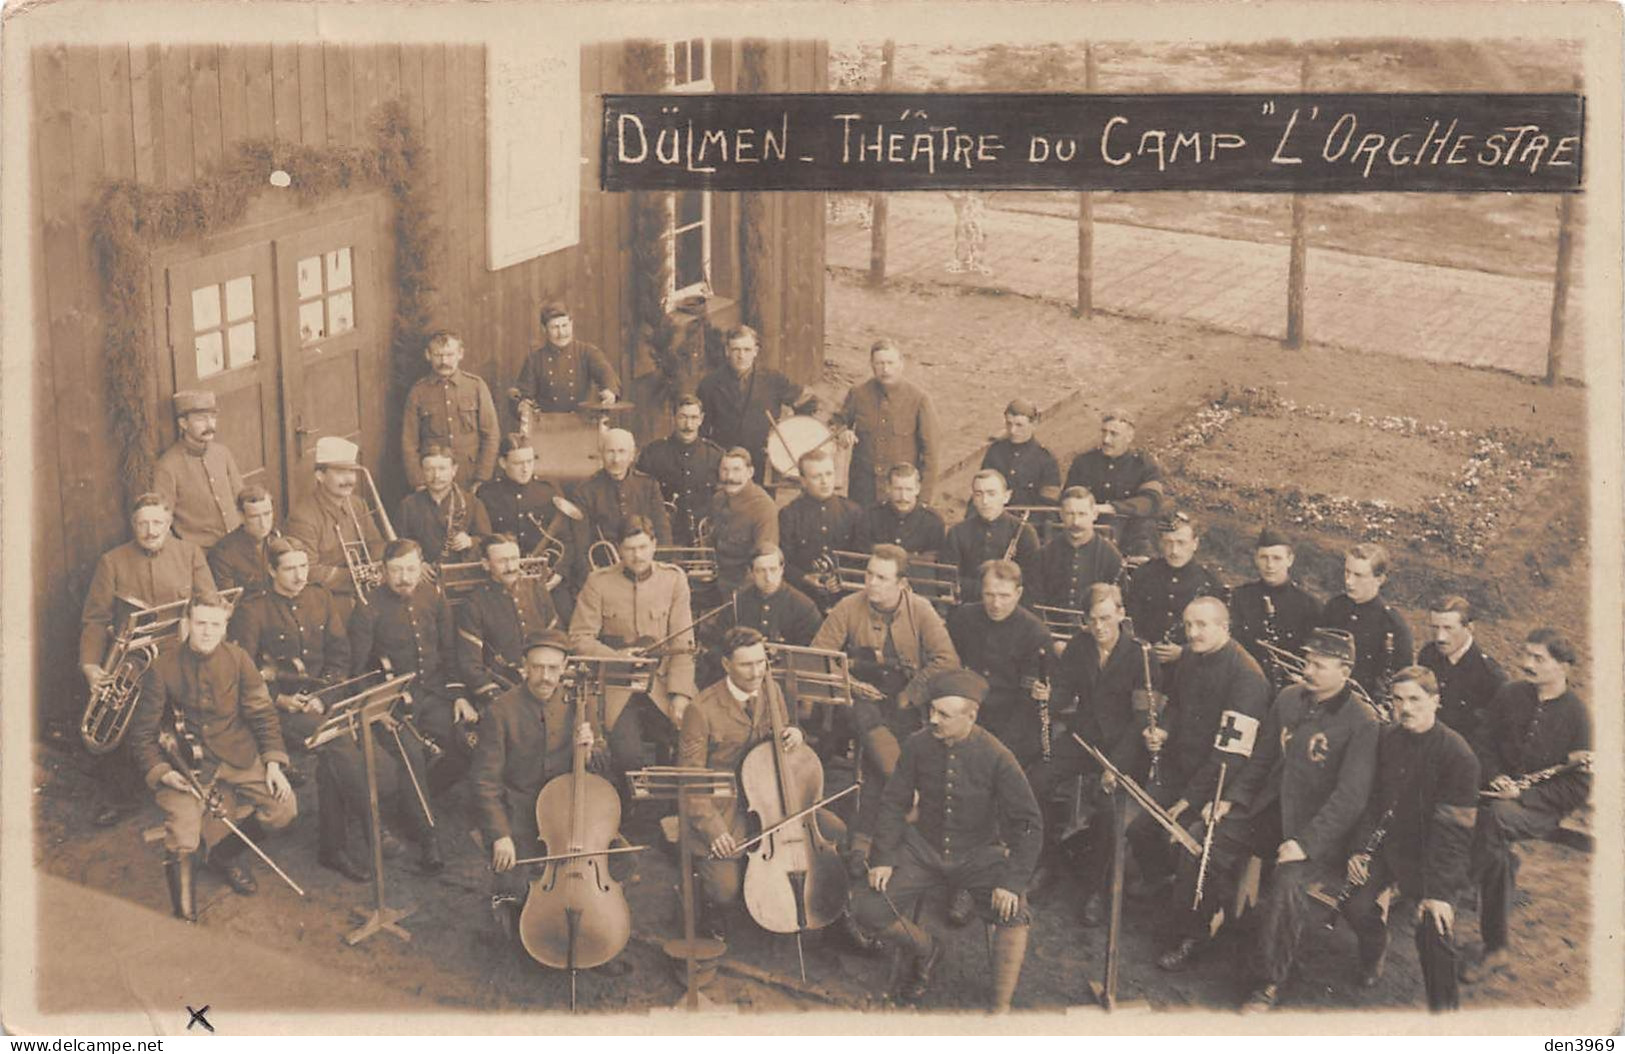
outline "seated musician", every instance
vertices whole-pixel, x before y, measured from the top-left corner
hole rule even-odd
[[[1088,490],[1074,486],[1062,494],[1060,500],[1061,529],[1043,545],[1037,560],[1037,578],[1032,584],[1031,602],[1077,611],[1085,609],[1093,585],[1097,583],[1116,584],[1125,566],[1121,556],[1111,541],[1096,530],[1096,501]]]
[[[1331,598],[1326,604],[1321,621],[1322,626],[1347,632],[1353,636],[1359,658],[1353,670],[1353,677],[1376,702],[1382,704],[1388,677],[1397,670],[1412,664],[1414,652],[1411,632],[1403,616],[1381,598],[1380,591],[1387,578],[1390,557],[1385,547],[1374,543],[1363,543],[1351,547],[1345,555],[1344,566],[1345,592]]]
[[[917,898],[945,885],[970,890],[981,915],[996,926],[992,949],[992,1010],[1008,1011],[1024,959],[1030,921],[1025,894],[1041,848],[1042,822],[1039,807],[1015,757],[996,738],[976,725],[977,710],[987,684],[972,671],[952,670],[936,674],[928,681],[929,726],[910,735],[882,795],[868,888],[854,894],[851,911],[858,921],[885,941],[899,944],[911,954],[913,968],[900,996],[911,1003],[924,997],[943,952],[942,940],[913,922],[904,910]],[[918,818],[912,825],[906,819],[917,798]]]
[[[617,542],[621,563],[590,573],[578,599],[568,632],[575,652],[584,655],[642,655],[641,646],[665,640],[655,655],[661,660],[648,693],[633,694],[617,687],[609,690],[600,726],[605,729],[616,775],[643,767],[645,743],[670,744],[695,693],[693,617],[687,576],[678,566],[654,560],[653,526],[642,516],[632,516],[623,522]]]
[[[1522,680],[1507,684],[1494,696],[1474,746],[1480,761],[1488,801],[1480,809],[1474,841],[1472,866],[1479,891],[1483,957],[1464,971],[1463,979],[1470,984],[1509,966],[1508,920],[1515,896],[1518,861],[1512,842],[1549,837],[1565,815],[1587,802],[1591,783],[1592,720],[1588,707],[1568,685],[1568,669],[1577,659],[1573,645],[1555,629],[1539,628],[1527,634],[1521,660]]]
[[[587,570],[587,551],[593,538],[589,522],[562,515],[553,502],[564,493],[555,483],[535,477],[537,459],[532,440],[522,432],[506,434],[500,442],[497,477],[479,487],[478,496],[485,506],[492,531],[516,538],[522,555],[539,555],[545,548],[542,530],[547,529],[564,549],[554,568],[556,578],[547,583],[555,606],[566,620]]]
[[[543,580],[522,576],[519,545],[510,535],[488,534],[478,543],[489,579],[476,586],[456,609],[456,661],[463,682],[477,706],[483,709],[499,694],[520,682],[524,642],[542,631],[563,628]]]
[[[239,895],[252,895],[258,887],[243,853],[247,845],[206,809],[178,764],[187,766],[199,789],[212,787],[221,793],[223,809],[245,835],[257,841],[267,827],[275,831],[287,827],[297,815],[297,801],[282,769],[287,760],[275,709],[264,682],[247,653],[225,639],[229,611],[215,593],[195,595],[186,616],[187,636],[184,644],[162,649],[143,679],[141,698],[130,728],[131,748],[164,815],[165,870],[175,916],[196,922],[192,855],[202,844],[207,862]],[[172,728],[177,745],[172,756],[160,743]]]
[[[311,557],[310,580],[324,587],[339,601],[340,616],[347,619],[357,600],[356,583],[345,555],[345,545],[363,544],[370,561],[380,560],[384,542],[372,509],[355,495],[360,473],[359,446],[338,436],[324,436],[317,441],[315,453],[316,486],[309,499],[290,512],[284,532],[302,543]]]
[[[708,515],[712,495],[717,484],[724,447],[700,434],[706,418],[699,396],[689,394],[681,397],[673,411],[674,428],[671,434],[650,443],[638,458],[638,468],[656,480],[671,511],[675,544],[682,547],[700,546],[700,525]]]
[[[1097,500],[1099,514],[1113,518],[1117,525],[1115,543],[1123,554],[1131,556],[1152,555],[1156,547],[1154,526],[1166,500],[1161,468],[1148,450],[1134,447],[1135,429],[1131,414],[1122,409],[1112,409],[1102,416],[1101,442],[1098,447],[1078,454],[1070,464],[1063,487],[1081,486],[1090,491]]]
[[[509,393],[514,399],[530,401],[538,411],[546,413],[574,413],[581,404],[594,400],[601,404],[613,404],[619,396],[620,384],[612,364],[598,347],[574,338],[573,321],[568,308],[561,302],[548,302],[538,313],[546,336],[543,346],[527,355],[514,386]]]
[[[634,467],[636,456],[636,444],[632,432],[614,427],[602,433],[599,444],[603,467],[589,478],[577,485],[574,496],[591,527],[594,540],[613,542],[630,517],[641,517],[647,521],[657,545],[672,545],[673,533],[659,485],[652,477]]]
[[[1227,594],[1214,572],[1193,559],[1201,542],[1195,518],[1184,512],[1174,512],[1157,524],[1157,540],[1160,556],[1144,564],[1135,571],[1125,590],[1126,608],[1140,638],[1152,642],[1155,658],[1164,666],[1177,662],[1183,650],[1184,637],[1181,616],[1191,601],[1200,596],[1217,597],[1223,602]]]
[[[835,493],[836,469],[834,452],[827,444],[801,456],[799,463],[802,493],[778,512],[778,534],[792,584],[826,612],[842,595],[833,555],[836,551],[866,552],[869,547],[865,514],[857,504]]]
[[[401,732],[399,750],[413,771],[400,779],[400,807],[420,846],[419,868],[428,875],[443,870],[444,860],[435,827],[430,824],[411,776],[427,798],[451,785],[467,771],[469,750],[466,737],[457,733],[457,726],[476,723],[480,716],[454,678],[455,631],[448,601],[425,579],[421,546],[415,541],[403,538],[389,543],[383,550],[384,588],[375,591],[369,604],[358,605],[349,623],[352,673],[359,674],[384,665],[392,675],[417,674],[408,688],[412,699],[410,727]],[[442,758],[430,771],[430,753]],[[433,741],[432,749],[422,737]]]
[[[752,479],[751,454],[741,447],[732,447],[724,453],[719,466],[719,485],[712,497],[709,512],[718,575],[716,586],[719,601],[745,584],[752,555],[762,546],[779,544],[780,531],[777,506],[772,497]]]
[[[1007,482],[1011,492],[1011,504],[1023,506],[1054,505],[1061,494],[1059,466],[1054,455],[1035,438],[1034,430],[1039,418],[1038,408],[1028,399],[1016,398],[1008,404],[1004,413],[1005,435],[993,440],[984,456],[980,468],[997,470]]]
[[[427,557],[435,564],[467,562],[476,559],[475,538],[492,533],[492,527],[483,501],[455,481],[458,466],[450,447],[437,443],[424,445],[420,458],[424,486],[406,495],[399,507],[395,522],[399,536],[417,541]]]
[[[1291,579],[1291,570],[1295,560],[1295,553],[1289,538],[1272,527],[1261,529],[1254,548],[1254,564],[1260,578],[1235,588],[1230,606],[1234,638],[1255,658],[1270,677],[1274,690],[1286,687],[1291,678],[1278,660],[1260,642],[1297,656],[1313,629],[1321,624],[1320,602]]]
[[[1373,987],[1382,976],[1389,937],[1387,913],[1378,901],[1384,890],[1397,883],[1402,900],[1416,903],[1415,938],[1430,1010],[1458,1009],[1455,908],[1467,887],[1469,852],[1477,809],[1479,763],[1465,739],[1438,719],[1441,701],[1436,679],[1426,667],[1412,666],[1399,671],[1391,687],[1397,724],[1384,726],[1379,733],[1375,782],[1369,801],[1352,838],[1346,881],[1355,888],[1341,909],[1358,936],[1361,987]]]
[[[920,502],[921,484],[919,468],[908,462],[900,462],[891,466],[887,473],[887,490],[880,501],[867,511],[867,536],[873,544],[892,544],[921,559],[935,561],[944,544],[946,531],[941,515]]]
[[[733,621],[734,625],[751,627],[762,633],[767,642],[809,646],[823,621],[812,599],[785,581],[785,556],[777,545],[763,545],[751,558],[749,584],[735,594]]]
[[[206,558],[218,590],[241,588],[243,592],[238,604],[269,588],[267,547],[271,540],[282,536],[282,532],[276,528],[272,494],[264,486],[251,482],[238,493],[236,503],[243,522],[214,544],[207,552]]]
[[[1181,970],[1211,938],[1213,917],[1219,910],[1232,911],[1240,875],[1252,855],[1265,859],[1268,873],[1260,892],[1255,986],[1241,1008],[1247,1013],[1274,1008],[1292,968],[1309,903],[1308,890],[1313,883],[1334,884],[1344,874],[1354,828],[1366,806],[1375,773],[1379,723],[1376,711],[1352,690],[1349,682],[1356,649],[1349,635],[1321,629],[1307,643],[1303,681],[1279,693],[1256,736],[1249,758],[1232,752],[1235,770],[1218,799],[1203,803],[1201,821],[1210,810],[1217,824],[1205,881],[1198,882],[1199,861],[1182,856],[1174,900],[1180,941],[1157,961],[1163,969]],[[1219,738],[1245,744],[1246,729],[1232,717],[1219,729]],[[1192,626],[1193,651],[1200,628]]]
[[[959,666],[959,659],[945,625],[929,601],[907,589],[908,554],[894,545],[875,545],[866,569],[864,589],[837,602],[815,635],[811,647],[845,652],[852,660],[851,673],[860,684],[851,719],[863,749],[864,774],[873,786],[882,786],[896,767],[901,742],[920,726],[927,684],[932,674]],[[853,831],[848,866],[854,878],[866,874],[869,847],[872,843],[880,795],[863,794]]]
[[[1429,604],[1428,624],[1432,639],[1418,652],[1417,663],[1433,672],[1438,681],[1441,700],[1439,718],[1472,743],[1477,737],[1494,698],[1509,679],[1501,666],[1483,650],[1474,638],[1472,607],[1464,597],[1451,595],[1440,598]]]
[[[103,668],[112,636],[117,632],[118,598],[125,597],[150,607],[173,603],[200,593],[213,592],[215,585],[200,547],[174,536],[170,530],[172,519],[169,505],[156,491],[139,495],[131,502],[129,520],[133,539],[105,552],[99,558],[82,609],[79,662],[90,692],[96,693],[117,671]],[[140,776],[128,747],[104,756],[95,768],[96,794],[92,822],[97,826],[112,826],[137,809],[141,787]]]
[[[802,729],[794,725],[781,690],[769,675],[769,662],[762,634],[749,626],[730,628],[721,642],[724,677],[701,692],[684,714],[679,740],[678,765],[730,772],[737,771],[748,752],[771,737],[775,711],[783,732],[783,750],[790,751],[805,744]],[[739,902],[746,862],[738,847],[747,840],[747,815],[737,799],[692,801],[684,827],[694,853],[701,890],[701,933],[726,941],[729,910]],[[846,826],[826,808],[818,812],[818,822],[824,835],[838,844],[845,841]],[[853,925],[849,915],[842,914],[839,931],[863,950],[871,950],[875,943]]]
[[[962,666],[974,671],[988,681],[989,689],[979,708],[978,723],[1013,751],[1024,768],[1037,762],[1041,753],[1039,707],[1022,683],[1024,678],[1045,678],[1054,657],[1052,637],[1043,620],[1021,605],[1023,594],[1022,568],[1013,560],[992,559],[983,563],[980,573],[980,599],[959,605],[946,618],[947,629]]]
[[[696,393],[704,408],[705,421],[702,434],[725,450],[739,446],[749,453],[756,468],[754,478],[760,484],[765,477],[767,443],[775,421],[786,406],[799,414],[812,414],[818,409],[818,396],[776,370],[758,365],[759,343],[755,329],[741,324],[726,334],[726,366],[715,369],[699,381]]]
[[[1012,559],[1031,577],[1038,573],[1037,558],[1040,546],[1033,527],[1004,511],[1011,495],[1004,479],[996,470],[984,469],[974,475],[972,481],[971,514],[948,530],[941,555],[942,562],[954,565],[959,569],[962,601],[977,599],[980,584],[980,567],[987,560]]]

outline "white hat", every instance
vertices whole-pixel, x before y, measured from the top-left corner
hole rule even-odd
[[[315,461],[317,468],[329,467],[342,468],[359,468],[359,448],[357,444],[338,436],[326,436],[318,439],[316,446]]]

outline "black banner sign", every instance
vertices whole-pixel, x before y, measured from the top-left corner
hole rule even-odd
[[[605,96],[601,168],[603,189],[827,190],[1054,189],[1147,191],[1196,189],[1275,192],[1560,192],[1580,189],[1584,100],[1579,94],[1282,94],[746,94]]]

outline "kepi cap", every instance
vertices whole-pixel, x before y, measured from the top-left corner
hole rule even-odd
[[[338,436],[325,436],[317,440],[315,455],[315,463],[317,468],[331,467],[356,469],[361,467],[359,463],[359,448],[357,444]]]
[[[1321,628],[1312,632],[1305,645],[1305,651],[1316,653],[1352,664],[1356,661],[1356,646],[1352,634],[1342,630]]]
[[[988,683],[982,676],[971,670],[960,669],[939,672],[930,679],[927,685],[928,699],[933,700],[949,697],[959,697],[971,699],[979,704],[984,700],[988,689]]]
[[[174,411],[177,416],[182,416],[192,412],[217,411],[217,402],[215,392],[206,389],[177,391],[173,397]]]
[[[561,301],[550,301],[542,307],[540,313],[540,319],[543,325],[558,317],[566,317],[570,314],[568,309]]]
[[[527,654],[532,649],[540,647],[552,648],[568,655],[571,649],[571,643],[569,637],[557,629],[549,629],[543,631],[531,632],[524,640],[523,651]]]

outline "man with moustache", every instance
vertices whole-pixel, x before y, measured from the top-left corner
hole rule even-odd
[[[477,706],[487,705],[499,694],[520,681],[524,642],[547,630],[563,629],[544,582],[520,577],[520,547],[510,535],[492,534],[482,537],[480,549],[489,579],[473,588],[455,613],[457,627],[456,650],[458,669]]]
[[[1385,547],[1373,542],[1352,546],[1345,556],[1344,567],[1345,593],[1329,599],[1321,620],[1322,626],[1347,632],[1354,637],[1358,658],[1353,670],[1353,678],[1380,707],[1389,675],[1413,662],[1412,634],[1403,617],[1380,598],[1380,591],[1387,578],[1390,557]]]
[[[587,552],[593,537],[584,512],[564,498],[562,490],[552,482],[535,478],[536,455],[531,439],[525,433],[505,433],[499,446],[497,477],[479,487],[478,496],[485,506],[492,531],[516,538],[522,555],[538,555],[544,527],[563,547],[547,583],[555,609],[566,623],[573,608],[573,598],[587,572]]]
[[[703,377],[695,390],[705,412],[701,434],[724,450],[739,447],[749,452],[756,468],[754,479],[760,484],[765,476],[767,441],[783,407],[789,407],[797,414],[813,414],[818,408],[817,396],[776,370],[757,365],[759,342],[756,331],[742,324],[728,331],[725,339],[727,364]]]
[[[492,527],[483,501],[456,482],[457,464],[449,447],[434,443],[423,446],[420,465],[423,485],[402,499],[395,525],[400,536],[418,541],[428,559],[437,564],[466,562],[475,558],[475,538],[492,533]]]
[[[921,481],[918,468],[911,463],[901,462],[891,466],[887,473],[887,490],[881,501],[870,508],[867,514],[867,536],[873,544],[892,544],[923,560],[935,561],[945,541],[945,526],[940,514],[920,503]]]
[[[600,452],[604,467],[577,487],[575,499],[590,523],[594,540],[613,541],[630,517],[643,517],[650,525],[657,545],[671,544],[673,536],[670,522],[658,483],[650,476],[635,468],[636,444],[631,432],[617,428],[605,431],[600,441]]]
[[[1402,900],[1416,903],[1415,939],[1430,1011],[1458,1009],[1455,907],[1467,886],[1469,853],[1478,805],[1479,763],[1469,745],[1455,730],[1437,720],[1441,701],[1436,678],[1419,664],[1398,671],[1391,686],[1396,723],[1380,730],[1373,792],[1349,843],[1356,851],[1348,858],[1346,880],[1357,887],[1341,909],[1358,937],[1361,987],[1372,988],[1382,976],[1389,938],[1387,913],[1378,902],[1383,891],[1397,883]]]
[[[573,321],[567,308],[560,302],[550,302],[541,309],[540,318],[546,337],[543,347],[528,354],[510,394],[516,401],[528,400],[542,413],[574,413],[583,402],[595,401],[602,405],[614,404],[619,394],[619,382],[611,362],[597,347],[574,338]]]
[[[1438,718],[1471,742],[1477,737],[1482,720],[1492,700],[1509,679],[1500,665],[1483,650],[1474,639],[1472,607],[1465,598],[1453,595],[1440,598],[1429,605],[1429,628],[1433,638],[1420,651],[1416,663],[1432,671],[1438,683],[1440,702]]]
[[[493,477],[501,429],[495,403],[483,377],[460,370],[465,348],[457,334],[441,331],[430,337],[424,353],[430,368],[429,374],[417,380],[408,392],[402,418],[402,458],[409,486],[415,489],[426,484],[421,462],[424,450],[431,445],[447,447],[458,475],[470,490]]]
[[[1122,553],[1133,556],[1151,555],[1156,548],[1154,527],[1166,500],[1161,467],[1147,450],[1134,447],[1135,429],[1131,415],[1124,409],[1112,409],[1103,414],[1100,446],[1077,455],[1069,467],[1063,487],[1081,486],[1091,491],[1098,503],[1098,514],[1115,518],[1117,523],[1116,544]]]
[[[267,543],[283,534],[275,527],[273,501],[270,491],[258,484],[247,484],[237,495],[236,504],[242,520],[240,525],[209,548],[206,557],[217,587],[223,591],[235,588],[244,590],[238,604],[269,588]]]
[[[1081,487],[1071,487],[1060,498],[1061,531],[1044,544],[1038,556],[1036,578],[1033,584],[1034,602],[1072,610],[1084,610],[1093,585],[1098,583],[1115,584],[1123,568],[1122,557],[1114,545],[1095,529],[1096,501],[1089,491]]]
[[[1320,603],[1290,578],[1295,556],[1290,540],[1278,530],[1266,527],[1259,533],[1254,552],[1254,564],[1260,577],[1235,589],[1230,606],[1235,638],[1259,663],[1270,676],[1272,686],[1276,691],[1290,683],[1290,679],[1259,641],[1263,641],[1298,656],[1309,634],[1321,621]]]
[[[324,587],[338,600],[341,617],[347,619],[358,597],[345,555],[345,543],[363,542],[372,561],[380,560],[384,539],[367,505],[354,497],[359,475],[359,446],[338,436],[325,436],[317,441],[315,453],[316,486],[310,498],[290,514],[284,532],[301,543],[311,556],[310,580]]]
[[[1177,662],[1183,651],[1184,636],[1181,615],[1196,597],[1207,596],[1225,600],[1226,592],[1216,575],[1206,566],[1194,560],[1200,541],[1197,522],[1188,513],[1175,512],[1158,524],[1158,544],[1160,556],[1142,565],[1133,575],[1125,592],[1127,610],[1141,639],[1152,642],[1154,654],[1159,664],[1166,666]]]
[[[972,477],[972,513],[948,530],[942,553],[942,562],[958,566],[962,601],[973,601],[979,596],[981,566],[985,561],[1001,559],[1015,546],[1011,557],[1030,578],[1036,575],[1039,544],[1033,527],[1005,511],[1010,495],[1005,480],[996,470],[983,469]]]
[[[672,524],[676,546],[700,546],[699,526],[708,514],[712,495],[717,485],[724,448],[700,434],[706,418],[700,398],[690,393],[679,400],[673,412],[674,428],[671,434],[648,445],[638,459],[638,467],[657,481],[666,501],[672,508]]]
[[[719,485],[711,500],[709,515],[712,527],[712,545],[716,553],[718,602],[744,584],[752,554],[765,545],[778,545],[780,531],[777,506],[772,497],[752,479],[751,454],[741,446],[725,451],[719,467]]]
[[[232,454],[223,443],[216,442],[218,415],[216,395],[210,390],[175,392],[173,402],[180,438],[161,455],[154,466],[153,490],[162,496],[173,512],[172,529],[177,536],[206,550],[239,526],[242,521],[235,500],[245,483]]]
[[[937,417],[929,395],[903,378],[904,364],[899,344],[889,337],[875,341],[870,354],[873,378],[850,388],[840,411],[832,420],[841,447],[852,450],[847,495],[861,506],[873,505],[890,466],[901,462],[915,465],[921,477],[921,500],[928,504],[934,489],[940,456]]]
[[[793,584],[815,602],[825,612],[843,595],[835,570],[835,551],[866,552],[869,546],[864,511],[853,501],[835,494],[836,467],[834,453],[826,446],[803,455],[799,462],[802,493],[778,512],[779,541],[787,562],[787,572]]]
[[[1004,414],[1006,434],[992,441],[979,467],[998,471],[1006,481],[1011,491],[1010,503],[1018,506],[1054,505],[1061,493],[1059,467],[1054,455],[1034,438],[1034,429],[1040,414],[1032,401],[1018,398],[1009,403]]]

